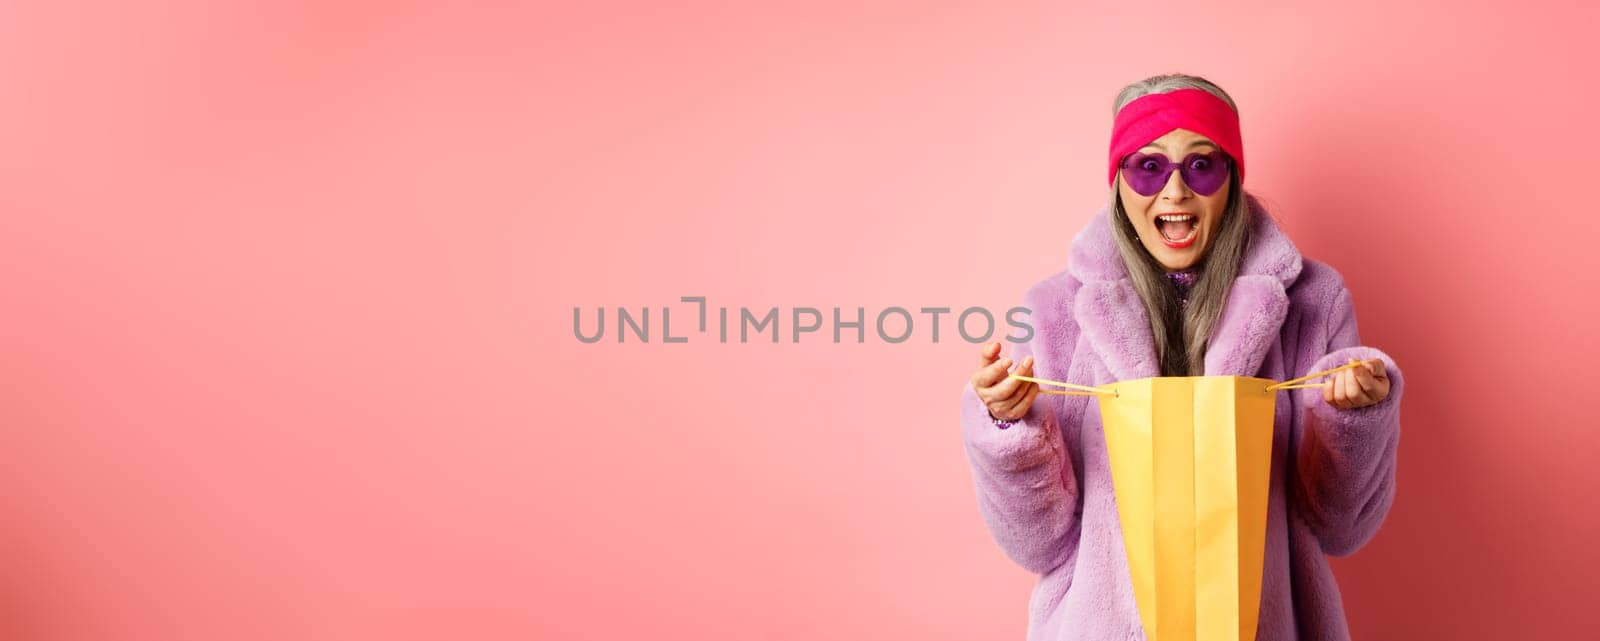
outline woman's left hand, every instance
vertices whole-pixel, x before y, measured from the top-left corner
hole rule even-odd
[[[1323,397],[1326,402],[1340,409],[1354,409],[1375,404],[1387,397],[1390,389],[1390,382],[1386,374],[1382,359],[1370,359],[1362,362],[1362,366],[1340,371],[1324,386]]]

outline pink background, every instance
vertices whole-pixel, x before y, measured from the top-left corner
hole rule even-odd
[[[924,325],[908,343],[721,342],[581,344],[572,334],[573,307],[675,307],[675,335],[691,334],[683,295],[730,307],[1011,307],[1031,283],[1066,266],[1066,244],[1107,195],[1102,165],[1115,90],[1154,72],[1194,72],[1220,83],[1241,103],[1252,190],[1271,203],[1303,252],[1339,267],[1355,292],[1364,341],[1393,353],[1408,374],[1397,500],[1384,530],[1358,555],[1334,562],[1358,639],[1534,638],[1596,627],[1596,459],[1593,225],[1600,189],[1593,157],[1597,9],[1518,2],[1486,9],[1455,3],[1101,3],[1093,8],[710,4],[446,9],[458,3],[193,3],[146,9],[50,2],[8,4],[0,18],[0,284],[0,637],[8,639],[1021,639],[1032,576],[1006,560],[981,524],[956,421],[958,396],[978,353],[946,324],[937,345]]]

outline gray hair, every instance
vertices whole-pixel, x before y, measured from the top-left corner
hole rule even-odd
[[[1236,163],[1230,168],[1229,194],[1216,235],[1198,264],[1199,277],[1192,287],[1186,308],[1179,303],[1176,286],[1165,275],[1165,269],[1142,244],[1124,208],[1116,184],[1111,189],[1113,233],[1119,253],[1146,310],[1154,337],[1162,376],[1204,376],[1204,358],[1212,330],[1218,319],[1248,246],[1250,231],[1250,196],[1242,190]],[[1126,105],[1139,97],[1182,89],[1200,89],[1218,96],[1238,113],[1236,104],[1220,87],[1202,77],[1180,74],[1164,74],[1147,78],[1124,87],[1117,95],[1113,108],[1113,118]]]

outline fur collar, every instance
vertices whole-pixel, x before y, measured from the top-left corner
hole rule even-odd
[[[1205,375],[1256,376],[1269,349],[1275,343],[1289,308],[1287,290],[1303,269],[1301,254],[1256,198],[1246,194],[1252,217],[1252,238],[1211,339],[1205,359]],[[1075,320],[1116,381],[1160,376],[1154,341],[1147,315],[1116,248],[1110,225],[1110,206],[1108,202],[1074,239],[1070,247],[1068,273],[1083,283],[1073,303]]]

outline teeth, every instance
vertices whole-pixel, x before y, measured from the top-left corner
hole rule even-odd
[[[1170,222],[1192,221],[1193,223],[1187,235],[1181,239],[1177,239],[1173,242],[1180,242],[1187,241],[1197,236],[1199,228],[1197,216],[1193,215],[1178,214],[1172,215],[1162,215],[1158,216],[1158,220]],[[1162,234],[1163,238],[1166,235]]]

